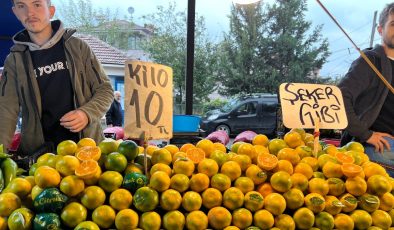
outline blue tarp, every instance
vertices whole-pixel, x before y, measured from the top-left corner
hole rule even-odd
[[[13,43],[11,39],[14,34],[23,29],[23,27],[19,21],[16,18],[12,11],[12,4],[10,0],[1,0],[0,3],[0,67],[3,66],[5,57],[9,54],[9,50]]]

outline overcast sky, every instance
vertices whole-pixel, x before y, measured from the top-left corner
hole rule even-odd
[[[391,1],[383,0],[320,0],[322,4],[326,7],[350,36],[357,45],[362,49],[369,47],[372,29],[374,12],[378,10],[378,15],[383,7]],[[323,24],[323,36],[327,38],[330,44],[330,50],[332,54],[328,57],[328,61],[323,67],[320,75],[333,77],[345,75],[352,61],[359,56],[358,52],[350,42],[319,5],[316,0],[307,0],[308,10],[306,13],[306,20],[311,21],[314,26]],[[212,38],[217,38],[221,36],[222,32],[228,30],[228,17],[232,1],[230,0],[196,0],[196,13],[206,18],[206,24],[209,33]],[[136,22],[141,22],[140,16],[156,11],[156,6],[160,5],[167,6],[168,0],[114,0],[110,1],[98,0],[91,0],[95,6],[104,8],[109,7],[114,9],[118,8],[122,13],[127,14],[127,9],[131,6],[134,10],[133,17]],[[179,10],[186,10],[188,0],[176,0],[177,6]],[[380,43],[380,36],[376,31],[375,35],[374,44]],[[52,0],[55,4],[61,0]],[[264,0],[271,3],[273,0]]]

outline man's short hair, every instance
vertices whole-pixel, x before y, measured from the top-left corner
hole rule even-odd
[[[394,1],[393,3],[387,4],[380,14],[379,19],[379,26],[382,26],[383,27],[386,23],[388,19],[389,15],[394,13]]]

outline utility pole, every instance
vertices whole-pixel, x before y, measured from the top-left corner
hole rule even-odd
[[[374,14],[373,23],[372,28],[370,42],[370,46],[368,46],[372,48],[373,47],[374,37],[374,36],[376,29],[377,23],[376,25],[377,11],[375,11]]]

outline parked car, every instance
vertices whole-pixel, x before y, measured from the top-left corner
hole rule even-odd
[[[276,94],[255,94],[253,95],[236,97],[230,100],[226,105],[219,109],[208,111],[202,118],[200,124],[200,128],[208,134],[214,131],[221,130],[225,131],[230,135],[239,133],[246,130],[250,130],[261,134],[265,134],[272,137],[272,136],[276,135],[278,120],[277,114],[279,109],[278,98]]]

